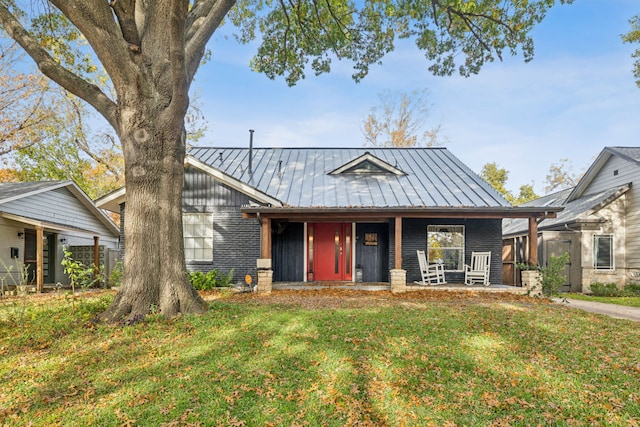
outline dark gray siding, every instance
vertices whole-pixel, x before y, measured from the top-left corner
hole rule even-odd
[[[304,223],[275,222],[273,225],[272,244],[272,263],[274,275],[273,278],[276,282],[282,281],[287,282],[304,280],[304,247],[305,243],[304,230]]]
[[[183,211],[193,213],[212,213],[214,235],[213,240],[212,262],[187,262],[187,269],[191,271],[200,271],[205,272],[215,269],[227,274],[234,269],[234,282],[243,281],[246,274],[251,273],[254,281],[257,279],[255,273],[256,259],[260,257],[260,226],[255,219],[243,219],[240,210],[241,206],[249,203],[249,197],[218,182],[209,175],[190,168],[186,168],[183,195]],[[125,204],[121,204],[121,249],[125,244],[124,234]]]
[[[465,263],[469,264],[472,251],[492,251],[491,262],[490,280],[491,284],[502,284],[502,264],[501,255],[502,251],[501,230],[501,219],[470,220],[425,219],[404,219],[403,224],[403,242],[402,249],[403,267],[407,272],[407,283],[420,280],[420,272],[417,258],[416,250],[427,250],[427,225],[465,225]],[[390,221],[390,257],[389,268],[393,268],[393,263],[395,250],[394,239],[394,232],[395,226],[393,221]],[[450,283],[464,283],[464,272],[446,272],[446,280]]]
[[[189,262],[187,266],[189,270],[206,272],[212,269],[217,269],[226,274],[234,269],[234,282],[242,281],[247,273],[251,273],[256,281],[255,270],[256,259],[260,257],[260,226],[255,219],[243,219],[240,210],[241,206],[251,202],[248,196],[220,183],[209,175],[191,168],[186,168],[183,192],[183,212],[212,213],[214,230],[213,247],[213,258],[211,262]]]

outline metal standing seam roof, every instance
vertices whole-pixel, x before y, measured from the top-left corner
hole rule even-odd
[[[361,207],[463,207],[468,208],[509,207],[510,203],[445,148],[254,148],[252,154],[252,174],[248,171],[249,157],[249,148],[193,147],[188,152],[191,156],[233,178],[243,182],[291,207],[338,208]],[[398,175],[390,173],[344,173],[330,176],[331,172],[367,153],[402,171],[406,175]]]

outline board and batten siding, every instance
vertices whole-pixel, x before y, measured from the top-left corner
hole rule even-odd
[[[112,231],[90,212],[88,208],[84,205],[66,188],[60,188],[54,190],[40,193],[30,197],[26,197],[9,202],[2,205],[3,212],[41,221],[77,229],[90,231],[98,235],[112,235]]]
[[[626,199],[627,203],[626,210],[626,264],[628,269],[640,269],[640,166],[635,163],[613,155],[606,162],[597,175],[589,184],[586,188],[583,194],[589,194],[610,188],[624,185],[628,183],[632,183],[631,187],[626,194]]]
[[[187,262],[187,268],[191,271],[207,271],[216,269],[226,274],[234,270],[234,282],[242,281],[246,274],[252,274],[255,281],[255,275],[256,259],[260,258],[260,232],[261,228],[257,220],[243,219],[240,209],[251,201],[250,197],[223,184],[215,179],[210,175],[188,166],[185,170],[183,193],[183,213],[211,213],[213,224],[213,252],[211,262]]]

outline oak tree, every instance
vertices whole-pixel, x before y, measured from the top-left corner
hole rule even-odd
[[[18,42],[45,75],[95,108],[114,129],[123,149],[127,190],[125,230],[126,242],[123,283],[112,305],[103,315],[104,319],[134,318],[145,315],[153,306],[166,316],[206,310],[206,305],[187,281],[182,239],[181,196],[186,138],[184,118],[189,104],[189,89],[205,53],[207,42],[225,20],[238,27],[238,41],[246,43],[260,37],[262,41],[250,66],[270,77],[283,76],[293,85],[309,71],[319,74],[330,71],[333,59],[347,59],[354,63],[353,78],[358,81],[393,48],[396,38],[412,38],[430,62],[429,70],[438,75],[447,75],[456,71],[466,76],[477,73],[485,63],[521,52],[527,62],[533,57],[533,45],[529,32],[557,0],[479,0],[475,1],[443,0],[409,1],[391,0],[279,0],[271,2],[240,0],[56,0],[37,2],[45,7],[31,7],[26,0],[0,0],[0,23],[7,34]],[[37,32],[31,31],[33,24],[63,16],[86,41],[86,45],[107,73],[114,95],[75,72],[53,53],[52,43],[41,43]],[[30,16],[33,10],[41,16]]]

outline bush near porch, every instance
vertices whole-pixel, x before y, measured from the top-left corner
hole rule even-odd
[[[67,295],[6,299],[0,300],[0,376],[3,386],[0,396],[0,419],[4,425],[274,425],[632,425],[638,425],[640,410],[640,357],[637,350],[640,334],[640,324],[565,309],[546,301],[506,294],[494,295],[428,292],[393,295],[388,292],[331,291],[273,292],[271,296],[219,293],[206,315],[165,320],[155,313],[136,325],[103,325],[90,320],[111,301],[113,292],[78,300],[73,311]]]

